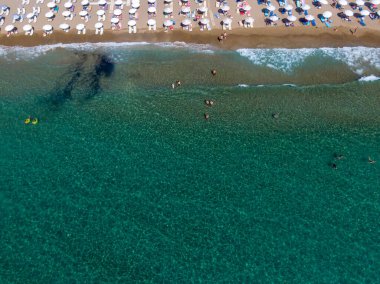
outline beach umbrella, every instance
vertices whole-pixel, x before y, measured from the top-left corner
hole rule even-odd
[[[46,32],[48,32],[53,30],[53,27],[52,26],[47,24],[48,25],[45,25],[41,28]]]
[[[138,10],[133,8],[129,10],[129,14],[131,15],[134,15],[137,11]]]
[[[191,10],[191,8],[187,6],[183,6],[181,9],[181,12],[187,14],[185,13],[189,13]]]
[[[353,11],[349,10],[345,10],[344,13],[346,16],[350,17],[354,15]]]
[[[279,20],[280,19],[276,16],[272,16],[268,18],[273,22],[275,22]]]
[[[121,0],[116,0],[114,3],[114,5],[119,6],[123,5],[123,1]]]
[[[356,0],[355,2],[358,6],[362,6],[366,3],[362,0]]]
[[[287,20],[291,22],[295,22],[297,19],[298,18],[292,15],[290,16],[289,17],[288,15]]]
[[[199,8],[198,11],[202,13],[208,12],[206,11],[208,10],[207,7],[203,6]]]
[[[244,19],[244,22],[250,24],[252,24],[254,21],[255,20],[251,17],[247,17],[249,18]]]
[[[203,25],[208,25],[210,21],[208,20],[210,19],[200,19],[200,23]]]
[[[338,3],[339,5],[344,6],[348,5],[348,2],[345,0],[339,0]]]
[[[32,30],[34,28],[29,24],[23,26],[23,30],[27,32]]]
[[[95,22],[95,27],[96,29],[100,29],[104,27],[103,23],[99,22],[97,22],[96,24]]]
[[[8,32],[10,32],[14,30],[16,28],[12,25],[8,25],[5,27],[5,31]]]
[[[332,15],[333,14],[329,11],[324,11],[326,12],[322,12],[324,13],[322,14],[324,18],[330,18]]]
[[[250,11],[252,9],[250,5],[245,5],[241,8],[245,11]]]
[[[188,26],[192,23],[191,22],[189,19],[186,19],[182,20],[181,24],[184,26]]]
[[[66,17],[70,17],[71,16],[71,12],[69,11],[63,11],[62,14],[62,16]]]
[[[378,12],[377,10],[377,15],[380,16],[380,9]]]
[[[111,23],[116,24],[120,23],[119,22],[119,18],[113,17],[115,18],[111,18]]]
[[[371,2],[370,0],[371,4],[375,5],[379,5],[380,4],[380,0],[371,0]]]
[[[95,13],[99,16],[101,16],[105,15],[105,11],[103,10],[99,10]]]
[[[115,9],[113,13],[115,16],[120,16],[122,14],[122,10],[120,9]]]
[[[136,24],[137,24],[135,20],[129,20],[128,22],[128,26],[132,26],[130,27],[136,26]]]
[[[47,5],[47,7],[51,9],[56,7],[56,3],[54,2],[48,2]]]
[[[147,11],[149,12],[147,13],[156,13],[156,8],[154,7],[148,7]]]
[[[230,10],[230,7],[227,5],[225,5],[221,7],[221,10],[224,12],[226,12]]]
[[[156,20],[154,19],[149,19],[147,22],[147,23],[149,26],[153,26],[156,25]]]
[[[230,18],[226,18],[224,19],[223,20],[223,24],[228,25],[232,23],[232,20]]]
[[[29,19],[31,19],[36,16],[34,13],[29,13],[25,16]]]
[[[70,27],[67,23],[63,23],[59,25],[59,28],[63,29],[61,30],[66,30],[70,29]]]
[[[268,11],[275,11],[276,10],[275,6],[271,5],[266,8]]]
[[[46,18],[50,19],[54,17],[54,13],[50,11],[46,13],[45,16]]]
[[[155,0],[148,0],[149,5],[150,4],[153,4],[157,1]]]
[[[189,1],[187,0],[181,0],[181,2],[186,3]]]
[[[309,10],[311,7],[307,4],[303,5],[302,5],[301,9],[305,11]]]
[[[165,5],[166,4],[168,4],[172,3],[173,0],[164,0]]]
[[[137,9],[140,7],[140,3],[138,2],[133,2],[131,6],[132,8]]]
[[[318,0],[319,3],[326,5],[328,4],[328,1],[326,0]]]
[[[83,10],[79,12],[79,15],[82,17],[84,17],[88,15],[88,12],[84,10]]]
[[[80,23],[81,24],[77,24],[76,27],[77,30],[80,31],[84,30],[85,27],[84,24]]]
[[[98,5],[102,6],[106,5],[106,0],[99,0],[98,3]]]
[[[171,20],[165,20],[163,24],[165,27],[169,27],[173,25],[173,21]]]
[[[308,15],[304,18],[308,21],[313,21],[315,19],[314,16],[310,15]]]
[[[64,2],[64,6],[66,9],[70,9],[73,5],[72,2],[66,2],[65,4]]]
[[[173,9],[169,7],[163,9],[164,14],[171,14],[173,11]]]
[[[293,9],[293,6],[291,5],[287,5],[283,8],[287,11],[289,11]]]
[[[82,2],[81,0],[81,5],[84,6],[88,6],[89,5],[89,1],[87,0],[83,0]]]
[[[361,16],[367,16],[371,13],[367,10],[363,10],[360,12]]]

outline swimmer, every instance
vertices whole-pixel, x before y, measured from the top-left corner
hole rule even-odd
[[[372,157],[368,157],[368,161],[370,164],[374,164],[377,162],[374,160],[370,158]]]
[[[176,88],[175,87],[175,84],[173,82],[172,84],[172,89]]]
[[[208,107],[210,105],[210,101],[209,100],[205,100],[204,102]]]
[[[332,163],[331,166],[333,169],[337,169],[337,165],[334,163]]]
[[[279,113],[273,113],[272,116],[272,118],[277,119],[279,118]]]
[[[205,112],[204,117],[207,121],[209,118],[209,114],[207,113],[206,114]]]
[[[210,106],[213,106],[214,105],[214,101],[210,100],[209,103]]]
[[[181,86],[181,81],[177,80],[176,83],[177,88],[178,87]]]
[[[343,155],[335,153],[334,156],[335,159],[340,160],[341,160],[345,158]]]
[[[214,77],[217,73],[218,72],[214,69],[213,70],[212,68],[211,73]]]
[[[222,34],[221,36],[218,36],[218,40],[219,42],[223,42],[224,38]]]

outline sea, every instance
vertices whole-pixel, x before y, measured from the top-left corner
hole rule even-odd
[[[224,50],[206,45],[192,45],[181,43],[140,43],[61,44],[33,47],[0,47],[0,283],[380,283],[380,48],[355,47],[307,49],[250,49]],[[25,123],[28,117],[39,120],[37,124]],[[206,105],[205,100],[213,100],[213,106]]]

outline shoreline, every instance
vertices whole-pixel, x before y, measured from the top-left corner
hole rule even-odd
[[[206,32],[195,31],[191,32],[179,31],[166,32],[162,31],[149,32],[147,31],[141,31],[136,34],[129,34],[125,31],[113,32],[107,31],[101,36],[93,34],[81,35],[56,31],[51,35],[47,37],[43,37],[41,31],[37,31],[34,36],[26,36],[22,34],[15,35],[8,38],[5,36],[0,36],[0,45],[10,47],[14,46],[31,47],[43,45],[81,43],[117,42],[115,43],[128,42],[145,42],[149,43],[170,42],[184,42],[190,44],[207,44],[217,48],[229,50],[235,50],[241,48],[297,48],[346,47],[364,46],[365,47],[380,47],[380,31],[376,29],[358,29],[355,34],[350,33],[350,28],[342,26],[331,28],[292,27],[294,28],[278,27],[266,27],[247,30],[242,28],[234,29],[228,32],[228,38],[222,43],[218,42],[217,38],[221,33],[220,29]]]

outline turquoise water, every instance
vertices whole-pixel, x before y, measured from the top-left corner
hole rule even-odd
[[[1,283],[134,282],[217,282],[374,283],[379,281],[380,145],[380,81],[358,82],[359,77],[380,75],[377,63],[365,56],[348,65],[341,59],[343,50],[332,58],[319,50],[300,61],[288,61],[292,52],[284,58],[279,51],[269,51],[254,63],[237,52],[142,45],[129,47],[56,49],[37,54],[35,50],[9,51],[0,61],[0,143],[0,279]],[[29,115],[39,117],[39,125],[24,125],[24,119]],[[216,104],[211,108],[204,105],[204,99],[213,99]],[[173,90],[170,84],[180,78],[182,86]],[[276,57],[276,67],[262,59]],[[218,69],[217,77],[210,76],[210,68]],[[368,164],[368,156],[379,163]],[[207,122],[203,117],[205,112],[211,116]],[[271,118],[278,111],[279,119]],[[336,154],[345,156],[337,161]]]

